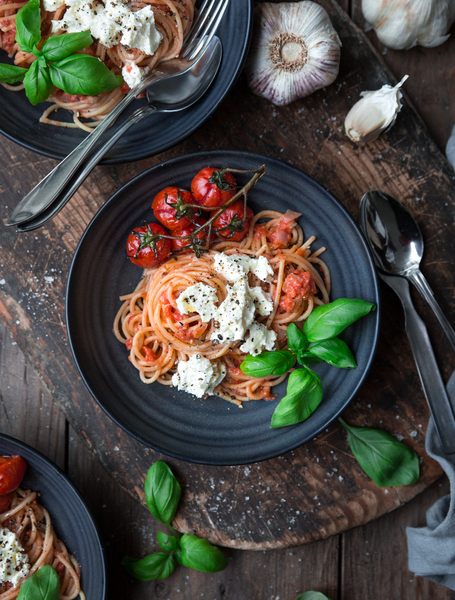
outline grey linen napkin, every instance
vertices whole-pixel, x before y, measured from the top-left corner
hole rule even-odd
[[[426,450],[429,456],[439,462],[449,479],[450,483],[451,494],[440,498],[427,512],[427,526],[418,528],[407,527],[408,557],[409,570],[419,576],[426,578],[451,589],[455,591],[455,454],[447,455],[442,451],[440,441],[432,418],[430,418],[426,436]],[[447,386],[447,391],[453,407],[455,407],[455,373],[453,373]]]

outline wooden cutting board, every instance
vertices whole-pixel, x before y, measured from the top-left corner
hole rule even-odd
[[[424,453],[425,433],[429,414],[405,333],[402,309],[392,291],[384,287],[381,336],[375,361],[365,384],[343,416],[349,423],[383,428],[415,449],[421,459],[421,478],[414,486],[381,489],[368,479],[353,458],[340,425],[336,422],[311,442],[293,452],[262,463],[237,467],[201,466],[166,458],[141,445],[114,425],[90,397],[78,375],[67,343],[64,307],[66,278],[76,245],[94,213],[113,192],[143,170],[166,159],[203,149],[243,149],[282,159],[310,174],[337,196],[356,219],[360,197],[370,188],[381,189],[403,201],[418,219],[426,242],[423,269],[445,313],[453,323],[455,310],[453,260],[455,253],[453,172],[407,100],[392,131],[367,146],[353,144],[344,136],[343,119],[363,90],[377,89],[386,83],[396,83],[362,33],[332,0],[319,0],[330,15],[343,43],[340,75],[333,85],[287,107],[276,107],[250,93],[243,76],[221,108],[201,129],[178,147],[146,161],[115,167],[99,167],[68,205],[53,221],[38,231],[19,235],[4,226],[5,219],[20,198],[54,166],[55,162],[29,152],[6,140],[2,140],[3,167],[0,173],[1,231],[0,314],[4,322],[63,410],[71,424],[109,472],[133,496],[143,501],[143,482],[149,465],[156,460],[164,460],[171,466],[185,490],[175,525],[180,531],[193,531],[219,545],[247,549],[283,548],[321,539],[366,522],[394,509],[415,496],[441,475],[441,468]],[[414,293],[416,307],[427,324],[443,377],[447,379],[455,367],[452,351],[429,307]],[[356,269],[354,257],[346,269]]]

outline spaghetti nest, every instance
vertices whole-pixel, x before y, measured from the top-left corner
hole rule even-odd
[[[0,527],[6,528],[16,534],[19,543],[28,555],[30,562],[30,570],[27,578],[45,565],[51,565],[56,571],[60,580],[60,600],[72,600],[80,595],[81,599],[85,600],[85,596],[81,590],[80,581],[80,565],[73,556],[69,554],[63,542],[58,539],[54,531],[48,511],[36,501],[37,493],[32,491],[26,491],[19,488],[15,491],[10,510],[0,515]],[[20,591],[20,586],[12,588],[10,584],[0,585],[0,600],[11,600],[16,599]]]
[[[316,305],[328,303],[330,290],[330,274],[326,265],[319,257],[325,248],[312,253],[310,247],[315,238],[304,240],[303,230],[294,221],[298,213],[280,213],[268,210],[259,213],[252,219],[248,235],[242,242],[222,241],[215,243],[209,251],[196,258],[193,253],[178,255],[162,265],[146,271],[134,292],[121,297],[123,303],[115,318],[114,333],[129,349],[129,359],[139,372],[141,380],[145,383],[158,382],[165,385],[171,385],[178,361],[186,361],[190,356],[198,354],[212,361],[223,363],[226,368],[226,377],[215,389],[215,394],[240,406],[243,401],[275,398],[270,390],[288,376],[249,377],[242,373],[240,365],[246,355],[240,351],[241,341],[226,343],[216,343],[210,339],[219,325],[214,319],[205,324],[198,313],[182,314],[177,309],[177,299],[182,291],[199,282],[215,288],[219,306],[227,296],[228,281],[213,268],[216,253],[248,255],[252,257],[265,256],[274,270],[265,283],[252,274],[248,274],[250,286],[260,286],[273,299],[273,310],[269,316],[257,317],[258,321],[277,334],[276,347],[281,349],[286,347],[286,328],[291,323],[302,324]],[[286,236],[286,244],[279,243],[284,231]]]
[[[119,43],[110,48],[96,41],[83,51],[99,58],[115,74],[120,75],[124,67],[135,65],[153,70],[161,62],[170,60],[179,55],[184,39],[192,26],[194,15],[194,0],[130,0],[126,5],[134,12],[150,5],[154,13],[156,28],[162,36],[161,42],[152,57],[137,49],[127,49]],[[93,96],[67,94],[55,86],[48,100],[53,104],[43,112],[40,122],[59,126],[82,129],[89,132],[112,111],[130,88],[126,84],[112,91]],[[5,50],[10,58],[14,57],[14,64],[27,69],[36,58],[32,53],[22,52],[15,39],[16,35],[15,17],[19,9],[25,6],[28,2],[15,2],[11,0],[0,0],[0,49]],[[54,13],[41,9],[41,29],[43,42],[51,36],[52,20],[62,20],[67,7],[63,3]],[[52,119],[50,115],[60,108],[73,112],[73,123]],[[15,85],[1,84],[10,91],[19,91],[25,89],[23,84]],[[81,117],[90,120],[87,122],[81,121]]]

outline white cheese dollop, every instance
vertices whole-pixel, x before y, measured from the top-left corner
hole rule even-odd
[[[255,322],[249,327],[249,335],[245,343],[240,346],[240,350],[243,352],[248,353],[254,356],[265,350],[273,350],[277,336],[276,332],[268,329],[265,325]]]
[[[202,317],[202,322],[206,322],[215,317],[218,309],[216,303],[218,300],[216,290],[210,286],[202,283],[198,283],[189,287],[185,291],[181,293],[176,302],[178,310],[182,314],[188,314],[192,312],[198,313]]]
[[[224,378],[226,374],[226,368],[223,364],[212,362],[206,358],[198,354],[190,357],[188,361],[179,361],[177,368],[177,373],[172,376],[172,383],[180,391],[185,391],[198,397],[202,397],[206,394],[212,394],[215,388]]]
[[[125,65],[122,69],[122,75],[125,82],[131,89],[133,88],[144,79],[145,75],[149,72],[149,68],[147,67],[142,68],[137,66],[137,64],[131,63],[132,64]]]
[[[270,294],[263,291],[261,287],[258,286],[256,287],[249,288],[249,293],[253,300],[255,306],[255,310],[262,316],[268,316],[273,310],[273,302]]]
[[[7,529],[3,527],[0,531],[0,583],[11,582],[15,588],[20,582],[20,581],[28,575],[30,568],[30,561],[27,555],[21,547],[15,534]]]
[[[64,4],[64,0],[44,0],[43,3],[44,10],[51,12],[53,12],[58,9],[57,8],[63,4]]]
[[[218,309],[215,319],[217,323],[217,327],[211,336],[211,340],[223,344],[243,339],[246,331],[253,322],[255,310],[253,299],[249,293],[249,288],[245,277],[235,282],[232,286],[227,287],[228,292],[227,296]]]
[[[268,260],[262,255],[257,258],[244,255],[228,255],[221,253],[215,256],[214,261],[214,269],[223,276],[231,283],[239,280],[244,277],[250,272],[258,277],[261,281],[266,281],[268,275],[273,275],[273,269]]]

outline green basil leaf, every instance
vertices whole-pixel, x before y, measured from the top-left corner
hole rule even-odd
[[[307,419],[316,409],[319,405],[322,399],[322,384],[318,375],[313,371],[307,368],[294,370],[289,377],[286,396],[281,400],[272,417],[271,426],[273,428],[281,427],[295,424]]]
[[[296,597],[296,600],[331,600],[321,592],[313,591],[308,591]]]
[[[179,540],[175,537],[159,531],[157,535],[158,542],[162,550],[170,552],[176,549],[179,545]]]
[[[48,67],[42,68],[40,64],[42,59],[38,60],[33,62],[30,68],[24,78],[24,86],[27,97],[33,106],[48,99],[53,87],[49,75]]]
[[[49,565],[45,565],[39,569],[29,578],[22,583],[17,600],[59,600],[60,596],[60,582],[57,572]]]
[[[84,32],[71,33],[53,36],[48,39],[43,46],[41,53],[48,61],[59,61],[69,56],[75,52],[83,49],[89,46],[94,42],[89,30]]]
[[[227,567],[228,562],[224,555],[219,548],[212,546],[206,539],[201,539],[194,535],[183,535],[180,541],[181,552],[176,555],[178,562],[184,566],[200,571],[211,573],[223,570]]]
[[[68,94],[97,95],[120,87],[123,83],[123,78],[114,74],[102,61],[95,57],[84,54],[75,54],[50,65],[50,74],[52,82],[55,86],[63,90]]]
[[[6,64],[0,64],[0,82],[10,84],[18,83],[24,79],[24,77],[28,71],[28,69],[23,68],[12,65]]]
[[[342,418],[338,418],[347,432],[348,442],[355,457],[364,471],[377,485],[384,487],[406,485],[414,483],[419,479],[419,459],[413,450],[384,431],[375,429],[349,426]]]
[[[308,351],[298,354],[297,359],[299,363],[303,366],[309,366],[315,364],[317,364],[323,362],[323,360],[313,355],[310,351]]]
[[[165,463],[158,461],[153,464],[150,468],[147,475],[144,488],[147,507],[156,519],[166,525],[170,524],[174,518],[180,498],[181,492],[181,488],[177,480],[169,467]]]
[[[16,41],[18,42],[20,49],[24,52],[33,52],[34,48],[41,40],[41,23],[40,0],[29,0],[17,13],[15,20],[16,28]]]
[[[340,368],[350,369],[358,367],[357,366],[356,362],[347,344],[338,338],[331,338],[333,339],[323,341],[313,345],[310,347],[309,352],[319,358],[333,366]]]
[[[155,553],[140,559],[135,559],[125,555],[121,563],[122,565],[131,576],[142,581],[148,581],[167,578],[174,571],[175,565],[175,560],[172,555],[163,553]]]
[[[330,339],[338,335],[348,326],[377,307],[373,304],[362,300],[342,298],[328,304],[319,306],[314,309],[306,321],[304,327],[304,332],[307,336],[310,342],[316,342]]]
[[[274,375],[278,376],[284,374],[291,369],[295,361],[295,356],[292,352],[284,350],[276,351],[264,352],[256,356],[248,355],[242,363],[241,362],[240,368],[244,374],[254,377],[263,377],[269,375]]]
[[[309,343],[306,335],[293,323],[290,323],[287,328],[287,337],[289,349],[298,354],[307,350]]]

